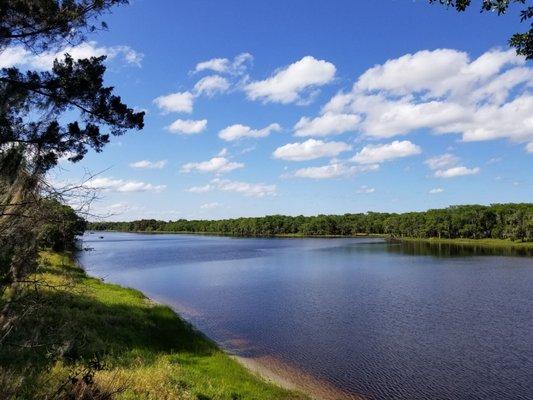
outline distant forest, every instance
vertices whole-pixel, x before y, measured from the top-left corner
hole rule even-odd
[[[533,203],[522,203],[520,204],[494,204],[489,206],[475,205],[462,205],[439,209],[434,209],[423,212],[391,213],[368,212],[355,214],[306,216],[291,216],[275,215],[253,218],[242,218],[218,220],[192,220],[160,221],[152,219],[146,219],[128,222],[89,222],[88,230],[109,230],[131,232],[160,232],[207,233],[243,236],[304,235],[308,236],[329,235],[351,236],[369,234],[382,234],[397,237],[432,238],[463,238],[478,239],[489,238],[533,241]]]

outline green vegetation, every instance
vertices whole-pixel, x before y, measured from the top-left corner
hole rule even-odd
[[[21,309],[37,301],[40,305],[19,321],[8,342],[0,348],[0,398],[10,398],[14,392],[19,399],[50,398],[104,398],[112,392],[117,399],[275,399],[305,399],[303,395],[286,391],[263,381],[246,370],[188,324],[182,320],[168,307],[155,304],[137,291],[106,283],[87,276],[68,256],[48,252],[42,253],[40,273],[32,278],[41,285],[39,291],[34,291],[31,284],[25,287],[25,300],[16,306]],[[83,391],[87,397],[80,396]]]
[[[503,248],[526,249],[533,249],[533,242],[523,242],[500,239],[467,239],[459,238],[455,239],[437,238],[401,238],[402,241],[407,241],[420,242],[432,244],[447,244],[461,246],[480,246],[494,248]]]
[[[530,23],[528,32],[516,33],[509,39],[509,45],[515,48],[517,54],[525,56],[529,60],[533,59],[533,23]],[[516,4],[525,5],[527,0],[481,0],[481,11],[495,13],[498,15],[503,15],[507,13],[511,4]],[[472,0],[429,0],[430,3],[439,3],[449,8],[453,8],[459,12],[463,12],[472,5]],[[533,6],[524,6],[520,12],[520,23],[529,22],[533,17]]]
[[[533,242],[533,203],[509,204],[496,204],[488,206],[476,205],[453,206],[443,209],[434,209],[423,212],[393,213],[380,213],[372,212],[356,214],[332,215],[322,215],[309,217],[276,215],[257,218],[243,218],[220,220],[183,220],[171,221],[143,220],[127,222],[94,222],[89,224],[88,229],[97,230],[109,230],[137,232],[170,232],[193,233],[210,233],[240,236],[263,236],[286,235],[324,236],[386,235],[396,238],[408,237],[413,238],[466,239],[498,239],[508,241]]]

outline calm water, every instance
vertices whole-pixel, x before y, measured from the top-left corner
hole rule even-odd
[[[512,254],[488,255],[487,250],[406,244],[391,244],[378,239],[246,239],[184,235],[155,235],[103,233],[104,239],[98,239],[99,234],[84,236],[84,246],[94,250],[80,253],[81,262],[91,274],[103,277],[108,281],[138,288],[154,299],[171,305],[201,330],[228,349],[250,356],[272,355],[342,389],[377,399],[533,399],[533,258]]]

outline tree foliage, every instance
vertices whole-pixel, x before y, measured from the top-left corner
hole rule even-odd
[[[101,22],[99,27],[95,23],[96,18],[108,10],[114,5],[127,4],[128,0],[1,0],[0,5],[0,48],[9,45],[11,41],[17,41],[32,49],[39,50],[44,50],[63,41],[78,41],[83,39],[85,32],[107,27],[105,22]]]
[[[38,244],[46,243],[56,248],[70,246],[73,234],[80,231],[81,226],[69,209],[56,202],[59,196],[43,192],[45,172],[57,164],[59,157],[65,157],[74,162],[81,160],[90,148],[100,152],[112,135],[120,135],[133,128],[143,128],[144,113],[132,111],[111,88],[104,85],[105,57],[75,60],[67,54],[62,60],[55,60],[51,71],[21,70],[15,67],[0,69],[0,232],[1,258],[6,266],[3,273],[4,281],[15,282],[34,270]],[[127,4],[127,0],[2,0],[0,4],[0,51],[12,46],[22,46],[28,51],[39,54],[51,48],[58,48],[84,40],[86,33],[97,29],[97,18],[114,5]]]
[[[83,233],[85,222],[70,207],[62,204],[63,194],[46,183],[46,172],[57,164],[59,158],[64,157],[73,162],[81,160],[90,148],[100,152],[112,135],[123,135],[128,129],[143,129],[144,112],[136,112],[125,104],[112,87],[104,86],[105,56],[75,60],[67,53],[63,59],[56,59],[50,71],[23,70],[15,67],[0,69],[0,347],[21,317],[14,305],[20,298],[29,275],[36,271],[38,252],[41,248],[66,249],[73,247],[76,235]],[[79,43],[87,33],[107,26],[97,23],[98,17],[114,5],[127,4],[127,0],[0,0],[0,52],[11,46],[20,46],[36,55]]]
[[[143,129],[144,112],[134,112],[113,92],[113,88],[104,86],[105,57],[94,57],[87,59],[75,60],[67,54],[64,59],[55,61],[51,72],[23,71],[13,67],[0,70],[0,149],[12,145],[22,145],[31,160],[30,167],[37,173],[43,172],[57,164],[58,158],[67,156],[73,162],[81,160],[90,147],[99,152],[109,140],[110,135],[120,135],[129,129]],[[113,5],[128,3],[124,0],[8,0],[0,3],[0,50],[12,44],[24,45],[33,52],[41,52],[51,46],[62,46],[66,40],[81,40],[84,32],[94,30],[93,18]]]
[[[77,236],[81,235],[85,232],[87,221],[83,218],[78,216],[73,208],[67,205],[61,203],[55,199],[43,199],[41,206],[45,214],[43,220],[44,222],[39,230],[37,238],[38,244],[40,248],[49,249],[56,251],[61,251],[76,248]]]
[[[319,235],[339,235],[343,236],[367,234],[386,234],[396,237],[437,238],[468,238],[477,239],[490,238],[533,241],[533,203],[524,203],[520,204],[495,204],[490,206],[474,205],[453,206],[443,209],[434,209],[423,212],[393,213],[380,213],[374,212],[338,215],[321,215],[308,217],[275,215],[258,218],[243,218],[219,220],[183,220],[171,221],[143,220],[127,222],[93,222],[88,225],[88,229],[97,230],[115,230],[120,231],[214,233],[241,236],[302,235],[314,236]]]
[[[509,44],[516,49],[517,54],[525,56],[528,60],[533,59],[533,22],[531,22],[529,31],[515,34],[509,39]],[[496,12],[499,16],[507,13],[511,4],[516,3],[524,5],[526,4],[526,0],[481,0],[481,12],[485,11]],[[472,4],[471,0],[429,0],[430,3],[439,3],[448,7],[456,9],[459,13],[464,11]],[[520,22],[525,23],[533,18],[533,6],[528,6],[520,11]]]

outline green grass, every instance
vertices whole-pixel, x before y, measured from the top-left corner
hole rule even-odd
[[[506,248],[529,249],[533,249],[533,242],[522,242],[500,239],[467,239],[459,238],[455,239],[437,238],[410,238],[402,237],[396,239],[403,241],[423,242],[427,243],[444,244],[471,246],[479,246],[497,248]]]
[[[114,398],[123,399],[192,399],[198,400],[215,399],[305,399],[305,395],[287,391],[266,382],[251,373],[219,349],[213,343],[176,315],[170,308],[153,303],[138,291],[106,283],[87,276],[68,256],[52,253],[42,253],[44,264],[36,278],[47,285],[34,292],[28,286],[26,299],[19,305],[21,312],[31,304],[39,304],[37,308],[23,319],[9,338],[9,343],[0,347],[0,384],[7,394],[9,387],[19,394],[14,398],[27,399],[50,397],[74,371],[79,371],[97,356],[106,368],[95,373],[93,386],[103,392],[118,391]]]

